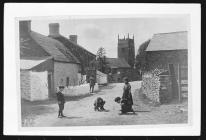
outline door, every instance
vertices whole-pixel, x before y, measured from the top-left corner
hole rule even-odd
[[[68,87],[70,84],[70,78],[68,76],[66,79],[66,86]]]
[[[170,64],[168,65],[169,69],[169,73],[171,77],[172,85],[172,90],[173,96],[171,97],[175,98],[178,98],[179,97],[178,86],[178,85],[175,72],[174,65],[172,64]]]
[[[48,89],[49,97],[51,97],[52,93],[52,73],[48,73]]]

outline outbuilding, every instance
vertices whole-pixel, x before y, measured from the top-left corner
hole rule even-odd
[[[146,49],[146,57],[147,71],[151,71],[157,69],[165,71],[168,71],[170,75],[175,79],[171,80],[173,81],[173,89],[177,89],[178,91],[176,95],[180,97],[180,95],[183,96],[179,93],[187,93],[188,75],[188,32],[186,31],[180,31],[178,32],[162,33],[154,34],[147,48]],[[177,87],[174,86],[175,85],[177,85]]]

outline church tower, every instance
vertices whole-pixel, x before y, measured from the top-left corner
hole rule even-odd
[[[134,34],[132,39],[129,38],[129,33],[126,39],[125,37],[125,35],[123,39],[120,39],[118,34],[118,58],[122,58],[126,60],[131,67],[134,68],[135,60],[135,54],[134,39]]]

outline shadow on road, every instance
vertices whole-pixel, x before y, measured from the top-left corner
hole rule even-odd
[[[52,98],[46,100],[38,101],[28,101],[24,99],[21,99],[21,102],[22,106],[28,105],[33,106],[40,105],[44,105],[57,104],[57,100],[56,97],[52,97]],[[77,96],[65,96],[65,101],[78,101],[84,98],[89,97],[94,95],[96,94],[92,94],[88,93],[88,94]]]
[[[119,115],[139,115],[136,113],[119,113]]]
[[[73,116],[75,117],[71,116],[67,116],[60,118],[63,119],[72,119],[81,118],[83,117],[77,117]]]
[[[107,109],[100,111],[97,112],[109,112],[111,110],[105,110]]]
[[[115,87],[115,85],[108,84],[107,86],[99,86],[99,88],[100,90],[105,89],[111,89]]]

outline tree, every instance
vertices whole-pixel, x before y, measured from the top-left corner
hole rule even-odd
[[[136,58],[136,65],[135,63],[136,68],[140,70],[140,71],[144,71],[145,70],[147,66],[145,56],[146,58],[146,52],[145,51],[147,48],[150,42],[150,39],[142,43],[139,47],[138,52]]]
[[[97,69],[102,72],[105,73],[106,67],[106,52],[104,48],[102,47],[100,47],[97,52],[96,58],[97,64]]]

